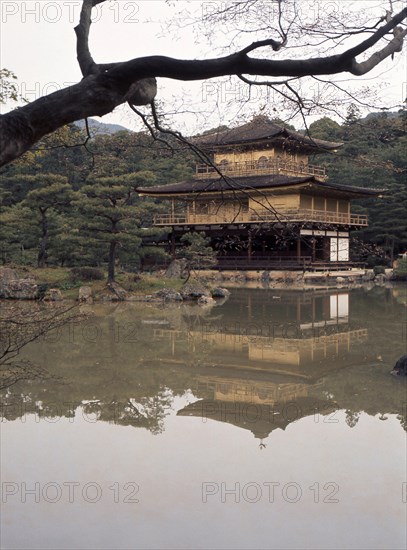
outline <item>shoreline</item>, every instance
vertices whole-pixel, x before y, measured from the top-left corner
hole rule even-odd
[[[0,273],[0,300],[4,301],[85,302],[90,301],[99,303],[108,302],[140,302],[159,303],[173,301],[190,301],[191,297],[180,296],[186,281],[180,277],[166,278],[164,272],[158,272],[154,275],[148,273],[137,275],[137,282],[134,281],[134,275],[121,273],[122,277],[127,277],[127,281],[119,278],[118,282],[109,284],[104,281],[81,281],[67,289],[55,275],[62,274],[56,270],[52,279],[49,274],[52,270],[48,269],[47,273],[31,270],[20,276],[14,268],[1,268]],[[404,281],[393,279],[393,269],[385,269],[383,273],[375,274],[374,270],[360,269],[353,269],[344,271],[300,272],[296,271],[236,271],[194,270],[186,284],[206,289],[206,296],[210,296],[211,289],[255,289],[293,291],[338,291],[359,288],[371,289],[376,286],[391,288]],[[129,283],[131,276],[133,281]],[[195,293],[194,298],[199,297]]]

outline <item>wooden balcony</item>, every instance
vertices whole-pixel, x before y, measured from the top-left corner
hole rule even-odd
[[[276,175],[281,174],[300,177],[303,176],[314,176],[320,180],[325,181],[327,178],[325,168],[318,166],[295,162],[279,158],[275,158],[267,161],[249,161],[230,163],[223,163],[216,165],[216,167],[205,164],[200,164],[196,165],[196,177],[204,179],[214,179],[220,177],[219,171],[223,175],[233,177],[254,176],[275,174]]]
[[[154,226],[195,225],[241,224],[303,222],[323,223],[362,227],[368,225],[368,219],[366,215],[359,214],[334,212],[322,210],[310,210],[304,209],[275,212],[268,210],[261,212],[239,212],[234,215],[230,214],[223,214],[219,208],[217,212],[210,214],[189,214],[185,213],[175,214],[162,214],[154,216]]]

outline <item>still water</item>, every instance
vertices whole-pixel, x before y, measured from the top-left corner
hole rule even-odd
[[[1,397],[1,547],[17,549],[255,548],[296,549],[397,549],[406,547],[406,418],[407,398],[405,381],[388,375],[394,362],[406,351],[406,286],[371,290],[292,292],[272,290],[234,290],[230,299],[213,307],[177,305],[171,307],[135,303],[90,306],[86,321],[73,322],[25,347],[19,359],[28,358],[37,366],[22,379],[3,382]]]

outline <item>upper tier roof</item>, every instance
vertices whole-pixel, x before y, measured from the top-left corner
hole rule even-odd
[[[385,190],[349,186],[319,181],[314,176],[300,177],[290,177],[279,175],[264,175],[262,176],[255,176],[228,178],[208,179],[192,179],[170,184],[148,187],[141,187],[137,188],[137,192],[143,194],[152,196],[201,195],[205,193],[219,193],[244,191],[244,192],[285,187],[292,187],[311,188],[319,192],[328,194],[336,191],[336,194],[349,195],[350,198],[362,198],[382,194]]]
[[[310,153],[314,153],[335,150],[344,144],[340,142],[332,142],[308,137],[298,132],[283,127],[271,121],[265,116],[260,116],[255,117],[252,121],[238,127],[221,131],[216,131],[194,139],[195,143],[201,147],[207,149],[217,149],[223,146],[227,146],[249,144],[256,142],[276,142],[288,148],[293,146],[303,148]]]

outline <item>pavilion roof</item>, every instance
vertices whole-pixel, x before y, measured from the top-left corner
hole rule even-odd
[[[305,148],[308,153],[320,153],[334,150],[342,146],[343,142],[332,142],[309,137],[299,132],[281,126],[270,120],[265,116],[260,115],[255,117],[249,122],[241,126],[229,129],[214,132],[195,138],[194,142],[201,147],[205,149],[217,149],[222,146],[250,144],[254,142],[264,142],[268,141],[280,143],[283,147],[289,148],[293,146],[297,148]]]
[[[210,193],[228,193],[233,194],[239,192],[247,193],[254,190],[277,189],[286,187],[294,189],[296,188],[308,189],[327,194],[334,192],[344,195],[349,195],[349,198],[363,198],[377,196],[385,192],[385,190],[342,185],[328,182],[322,182],[313,176],[299,177],[292,177],[272,174],[268,175],[237,177],[221,177],[214,179],[209,179],[193,178],[180,182],[157,186],[145,187],[138,187],[136,192],[150,196],[195,196]]]

